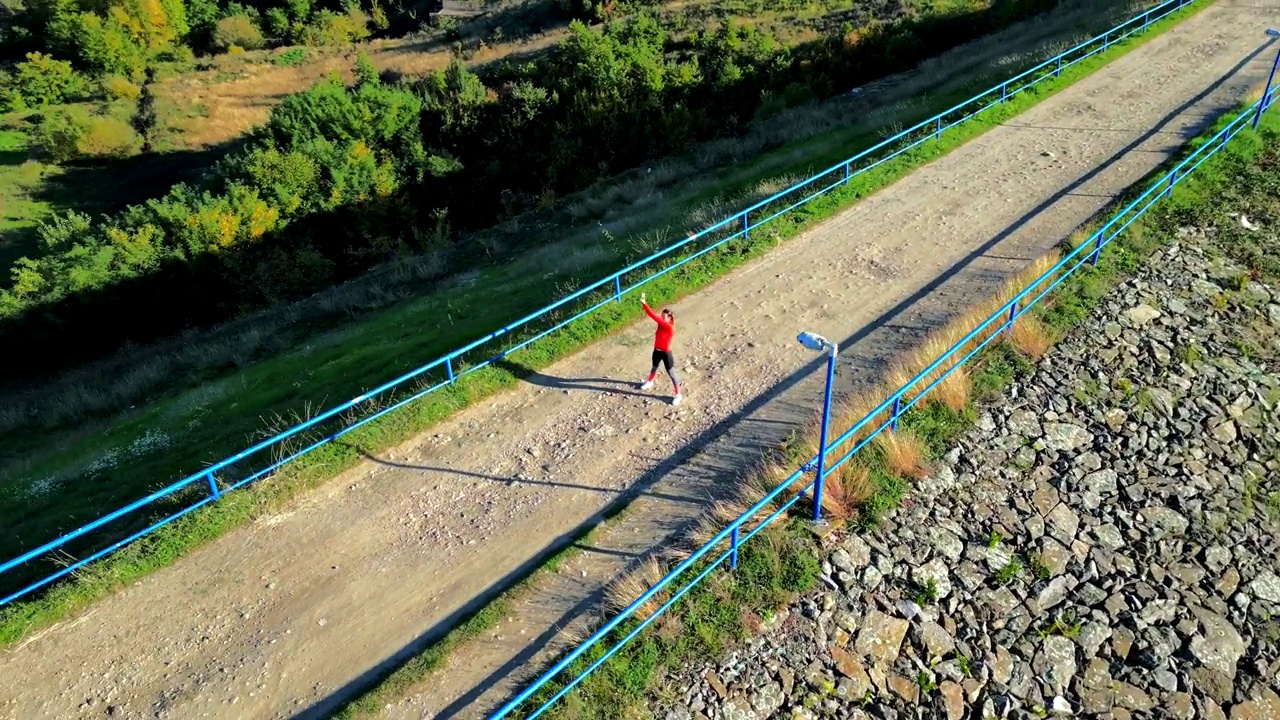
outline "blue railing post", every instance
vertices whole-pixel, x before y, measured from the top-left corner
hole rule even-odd
[[[935,140],[940,138],[943,127],[943,121],[940,115],[937,120],[936,128],[935,133]]]
[[[1006,332],[1007,336],[1011,337],[1014,329],[1014,325],[1018,316],[1019,310],[1019,304],[1015,299],[1010,308],[1008,322]]]
[[[748,214],[745,210],[742,214],[742,234],[744,239],[749,239],[749,225]]]
[[[1102,49],[1105,53],[1109,46],[1109,31],[1104,34],[1104,40]]]
[[[1168,196],[1172,191],[1178,179],[1178,168],[1174,168],[1170,173],[1169,181],[1163,195]]]
[[[1280,50],[1278,50],[1265,87],[1264,92],[1259,102],[1258,109],[1253,121],[1252,126],[1255,130],[1258,128],[1262,114],[1268,106],[1273,83],[1277,70],[1277,66],[1280,66]]]
[[[1007,99],[1007,83],[1001,85],[1001,104],[1005,103]]]
[[[615,298],[617,302],[621,303],[621,298],[622,292],[620,280],[620,275],[615,277]]]
[[[1055,77],[1060,77],[1062,69],[1062,57],[1060,54],[1057,58],[1055,74]]]
[[[820,434],[820,444],[817,461],[817,474],[814,487],[814,512],[813,518],[816,523],[821,520],[822,499],[826,474],[826,464],[825,459],[828,447],[827,442],[835,372],[835,367],[838,351],[837,345],[831,342],[828,352],[827,374],[823,413]]]
[[[895,433],[898,429],[898,423],[900,415],[901,401],[901,394],[894,397],[891,424],[891,428]]]
[[[739,536],[740,526],[736,524],[732,529],[730,537],[731,541],[731,552],[730,563],[731,569],[737,570],[738,565],[738,560],[739,556],[738,552],[739,544]]]
[[[221,492],[218,486],[214,473],[210,471],[205,473],[205,476],[211,491],[211,493],[215,500],[221,498]]]
[[[448,381],[452,383],[455,379],[454,371],[452,365],[452,358],[446,358],[446,367],[447,371]]]
[[[850,181],[851,177],[851,162],[846,161],[844,165],[844,177],[846,185]]]
[[[1105,230],[1100,230],[1095,241],[1094,248],[1090,254],[1089,261],[1091,265],[1096,266],[1099,261],[1101,251],[1106,243],[1105,236]]]

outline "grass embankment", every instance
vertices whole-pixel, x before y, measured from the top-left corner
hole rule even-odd
[[[132,500],[157,485],[151,478],[167,478],[242,447],[238,439],[261,431],[257,418],[304,412],[294,401],[300,388],[315,389],[309,407],[328,406],[404,369],[394,358],[425,358],[441,354],[475,325],[495,327],[546,299],[548,281],[539,276],[568,256],[581,260],[585,253],[561,246],[515,265],[487,270],[467,284],[382,315],[327,340],[249,368],[235,376],[149,408],[101,434],[87,432],[32,462],[18,481],[5,483],[2,525],[9,529],[2,555],[6,557]],[[169,564],[189,550],[275,508],[288,499],[357,462],[363,455],[405,440],[461,407],[516,383],[520,367],[541,368],[635,320],[633,303],[609,307],[509,358],[515,369],[486,368],[450,387],[350,434],[344,443],[328,445],[297,462],[267,483],[233,494],[121,550],[35,600],[13,604],[0,611],[0,645],[11,642],[72,613],[142,575]],[[659,302],[692,292],[854,202],[1086,76],[1204,6],[1195,5],[1153,27],[1149,34],[1123,42],[946,134],[940,140],[879,167],[733,245],[707,255],[645,288]],[[707,198],[735,196],[786,169],[820,166],[883,137],[886,125],[903,124],[929,115],[972,93],[976,84],[990,84],[1001,57],[974,75],[950,79],[947,90],[889,114],[796,146],[782,148],[703,188],[691,201],[707,206]],[[596,276],[630,253],[643,252],[661,238],[601,242],[599,235],[584,245],[592,259],[574,270]],[[68,482],[86,468],[114,463],[110,481],[86,486]],[[155,427],[182,428],[180,443]],[[52,457],[76,458],[70,468]],[[481,288],[504,287],[499,297]],[[465,329],[453,319],[468,317]],[[1004,64],[997,78],[1010,72]]]
[[[965,373],[955,373],[919,406],[903,416],[898,433],[873,444],[830,478],[828,516],[851,521],[854,530],[872,529],[883,513],[901,503],[911,484],[971,426],[980,405],[999,396],[1015,378],[1024,379],[1035,373],[1035,363],[1059,340],[1086,319],[1108,293],[1144,263],[1157,248],[1179,240],[1186,228],[1211,229],[1209,249],[1248,269],[1244,277],[1221,280],[1223,307],[1256,303],[1245,289],[1250,279],[1280,280],[1280,263],[1267,250],[1280,236],[1280,113],[1273,109],[1256,132],[1246,131],[1102,251],[1097,266],[1085,266],[1067,278],[1039,304],[1019,319],[1016,332],[986,349]],[[795,529],[811,511],[797,506],[783,528],[774,529],[755,549],[750,542],[742,551],[754,563],[747,571],[715,573],[686,597],[573,691],[545,717],[583,719],[645,716],[646,705],[679,702],[673,686],[660,682],[666,674],[721,654],[727,646],[743,640],[780,606],[778,600],[814,586],[815,576],[800,572],[819,563],[817,542]],[[901,384],[894,381],[911,377],[1060,259],[1061,251],[1040,259],[1003,291],[931,337],[920,350],[895,369],[889,384],[877,392],[842,403],[842,428],[850,425]],[[817,433],[810,427],[780,463],[764,467],[746,478],[738,500],[719,507],[689,539],[694,548],[760,499],[817,446]],[[666,567],[653,562],[615,584],[611,596],[613,610],[621,609],[666,572]],[[1025,567],[1015,559],[996,576],[1005,580],[1021,572],[1043,572],[1033,556]],[[609,643],[590,651],[563,676],[569,679],[603,654]],[[1188,146],[1200,146],[1238,112],[1238,108]],[[1090,234],[1083,229],[1064,242],[1062,251],[1073,249]],[[640,617],[619,628],[613,642],[635,626],[653,608],[644,608]],[[1130,200],[1159,175],[1155,172],[1128,193]],[[1239,220],[1242,213],[1262,229],[1249,231]],[[534,699],[540,702],[554,694],[553,686]],[[1099,215],[1104,218],[1126,199]]]

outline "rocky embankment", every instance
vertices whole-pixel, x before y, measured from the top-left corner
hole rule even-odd
[[[663,682],[679,700],[655,713],[672,720],[794,718],[1016,718],[1047,717],[1280,719],[1280,422],[1280,292],[1207,255],[1193,236],[1159,252],[1137,275],[1111,292],[1094,312],[994,406],[981,408],[978,424],[875,532],[828,539],[824,584],[768,623],[768,632],[735,654]]]

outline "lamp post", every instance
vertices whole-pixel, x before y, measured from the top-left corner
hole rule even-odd
[[[826,351],[828,355],[827,374],[820,438],[820,447],[817,459],[817,476],[813,492],[814,512],[814,522],[821,521],[821,506],[825,476],[825,460],[836,359],[838,354],[838,345],[819,335],[808,332],[802,332],[797,337],[798,342],[808,349],[819,352]]]
[[[1258,110],[1253,121],[1252,127],[1256,130],[1260,122],[1261,116],[1269,104],[1270,96],[1273,82],[1277,71],[1277,67],[1280,66],[1280,49],[1278,49],[1265,89],[1259,104]],[[1269,36],[1273,38],[1280,38],[1280,31],[1269,27],[1265,32]]]

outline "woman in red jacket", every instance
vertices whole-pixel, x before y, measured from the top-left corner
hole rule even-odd
[[[656,313],[647,305],[644,292],[640,297],[645,313],[658,324],[655,338],[651,372],[647,380],[639,386],[639,390],[649,390],[654,386],[654,382],[660,364],[664,365],[674,387],[674,396],[672,400],[672,405],[679,405],[682,399],[681,392],[682,384],[674,368],[674,358],[671,348],[672,339],[674,334],[674,315],[670,309],[663,309],[660,315]]]

